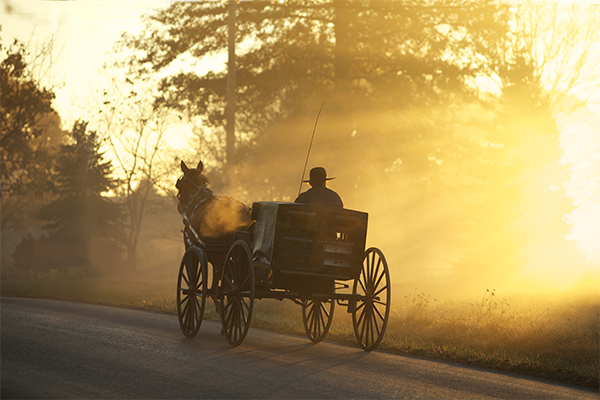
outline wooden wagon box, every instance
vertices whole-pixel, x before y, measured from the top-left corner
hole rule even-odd
[[[333,280],[343,280],[356,279],[359,275],[362,265],[366,240],[368,213],[334,207],[278,202],[260,202],[253,204],[253,216],[256,220],[252,252],[254,259],[270,266],[271,270],[278,274],[325,278]]]

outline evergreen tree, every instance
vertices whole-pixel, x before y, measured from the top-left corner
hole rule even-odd
[[[79,121],[74,123],[71,135],[72,144],[62,145],[56,159],[54,172],[56,191],[56,200],[42,208],[38,217],[48,222],[46,227],[53,232],[52,236],[57,240],[74,241],[84,242],[92,238],[108,238],[119,239],[118,225],[122,218],[120,206],[101,194],[108,192],[117,184],[111,175],[112,171],[111,161],[104,161],[103,155],[100,151],[96,132],[86,132],[87,123]]]

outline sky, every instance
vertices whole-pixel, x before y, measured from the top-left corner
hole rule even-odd
[[[55,34],[56,40],[54,47],[51,74],[42,84],[55,87],[56,99],[54,104],[62,119],[65,126],[70,126],[74,120],[85,114],[80,105],[84,100],[85,93],[101,79],[98,71],[106,60],[105,56],[124,30],[134,34],[142,28],[140,16],[152,10],[170,6],[170,1],[164,0],[85,0],[63,1],[39,0],[2,0],[2,43],[4,47],[16,38],[25,43],[31,43],[34,47],[48,41]],[[7,4],[12,10],[7,14]]]
[[[0,11],[2,30],[2,44],[7,47],[15,37],[25,43],[31,43],[33,48],[55,37],[50,75],[42,80],[42,85],[53,87],[56,95],[55,107],[61,116],[64,126],[71,126],[73,121],[85,115],[82,104],[85,100],[85,94],[98,88],[98,82],[102,79],[98,71],[106,60],[106,56],[122,32],[137,33],[142,27],[140,16],[155,10],[168,7],[174,0],[0,0],[2,7]],[[600,0],[562,0],[566,2],[600,3]],[[600,116],[600,103],[595,110]],[[214,66],[217,70],[223,66]]]

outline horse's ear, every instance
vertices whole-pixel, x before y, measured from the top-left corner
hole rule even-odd
[[[189,169],[183,160],[181,162],[181,169],[184,174],[186,174],[189,170]]]
[[[204,162],[200,161],[199,162],[196,169],[200,171],[198,172],[202,172],[203,170],[203,163]]]

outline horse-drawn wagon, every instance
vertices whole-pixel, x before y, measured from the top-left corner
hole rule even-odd
[[[354,332],[360,347],[367,351],[374,350],[382,340],[388,322],[390,305],[390,281],[388,265],[382,252],[376,248],[365,249],[368,215],[362,212],[334,207],[278,202],[257,202],[248,211],[249,225],[239,230],[204,241],[190,222],[198,207],[194,205],[194,211],[182,212],[186,226],[184,233],[186,250],[180,265],[177,283],[177,311],[181,330],[186,337],[193,338],[200,328],[208,296],[213,299],[222,324],[222,332],[233,346],[241,344],[249,330],[255,299],[289,299],[302,307],[302,317],[306,333],[310,340],[316,343],[324,339],[330,328],[336,304],[345,307],[351,315]]]

